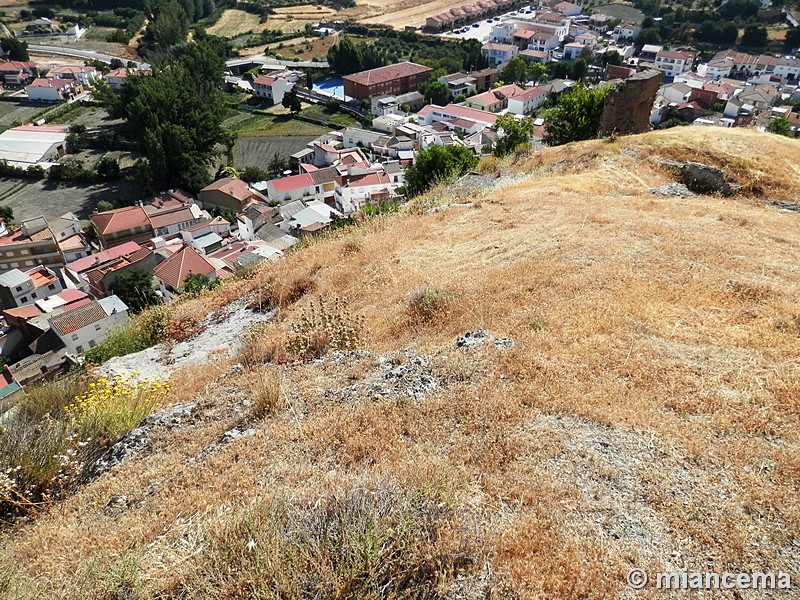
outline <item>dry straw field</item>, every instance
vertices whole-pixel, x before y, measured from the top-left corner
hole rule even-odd
[[[244,349],[234,357],[180,371],[172,380],[173,400],[198,403],[189,421],[154,433],[148,448],[30,522],[1,534],[0,564],[6,565],[6,594],[18,598],[456,597],[461,598],[665,598],[664,590],[630,591],[624,582],[627,570],[788,571],[800,583],[800,306],[800,214],[777,209],[771,201],[797,199],[800,143],[752,131],[680,128],[615,141],[602,140],[533,153],[501,165],[487,160],[484,171],[518,172],[520,177],[475,198],[471,206],[428,212],[412,207],[396,216],[341,230],[216,293],[176,307],[177,314],[200,314],[245,292],[279,311],[275,323],[246,335]],[[664,198],[646,191],[671,180],[656,160],[661,156],[717,164],[746,190],[741,197]],[[488,343],[465,349],[453,345],[459,334],[480,329],[514,340],[512,348]],[[332,345],[359,349],[300,363],[289,361],[300,340],[305,352],[321,354]],[[219,436],[237,426],[248,435],[222,445]],[[393,393],[405,381],[414,393]]]

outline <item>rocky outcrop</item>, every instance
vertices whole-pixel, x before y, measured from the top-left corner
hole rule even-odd
[[[659,88],[662,74],[656,70],[646,70],[635,74],[616,86],[606,94],[600,127],[599,136],[604,137],[614,134],[619,135],[626,135],[644,133],[651,129],[650,118],[651,110]]]
[[[717,193],[725,196],[729,196],[740,191],[741,186],[728,182],[721,170],[715,167],[697,162],[682,162],[664,159],[659,162],[678,175],[681,181],[690,191],[700,194],[713,194]]]

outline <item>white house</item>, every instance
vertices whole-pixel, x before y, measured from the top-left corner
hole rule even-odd
[[[581,6],[568,2],[564,1],[557,4],[553,7],[555,11],[564,16],[570,17],[580,15],[582,11]]]
[[[88,86],[93,81],[100,78],[100,75],[95,67],[87,66],[63,65],[52,68],[47,74],[47,79],[67,79],[75,81],[84,86]]]
[[[282,77],[278,77],[266,75],[261,75],[253,81],[253,88],[256,96],[270,101],[274,104],[278,104],[282,103],[285,94],[293,88],[294,83]]]
[[[273,201],[288,202],[305,198],[313,197],[315,192],[315,185],[311,176],[307,172],[302,174],[294,175],[271,180],[267,182],[266,194],[269,199]]]
[[[38,78],[25,87],[29,99],[33,101],[44,101],[51,102],[64,100],[72,96],[74,84],[72,80],[66,79],[52,79]]]
[[[641,32],[641,26],[635,24],[625,23],[621,23],[616,25],[612,33],[611,38],[615,43],[626,42],[631,42],[635,40]]]
[[[694,58],[694,54],[684,51],[673,51],[661,50],[656,54],[655,63],[656,68],[664,72],[667,77],[674,77],[692,69]]]
[[[348,175],[336,178],[336,202],[338,210],[344,214],[349,214],[358,210],[371,200],[387,200],[393,196],[394,192],[399,185],[392,182],[392,178],[382,169],[378,171]]]
[[[481,53],[488,59],[490,66],[497,68],[501,67],[511,60],[511,59],[519,53],[519,49],[516,45],[491,42],[482,45]]]
[[[70,353],[78,355],[94,347],[105,339],[113,329],[126,321],[128,317],[127,312],[128,308],[117,296],[113,295],[98,301],[94,301],[49,319],[50,327],[64,343]]]
[[[53,271],[43,266],[39,266],[24,272],[18,269],[12,269],[0,274],[0,302],[3,308],[14,308],[28,305],[44,298],[63,291],[63,286]]]
[[[545,90],[537,87],[533,87],[524,91],[520,94],[508,98],[508,112],[517,115],[527,115],[541,106],[547,98],[547,94]]]
[[[684,83],[672,83],[661,87],[660,94],[670,103],[678,104],[682,104],[688,101],[691,93],[692,88]]]
[[[729,76],[735,62],[730,58],[726,57],[724,58],[717,58],[713,59],[707,63],[702,63],[698,65],[697,72],[700,75],[713,80],[718,80]]]

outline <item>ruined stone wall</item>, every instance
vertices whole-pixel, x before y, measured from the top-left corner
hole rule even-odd
[[[616,133],[618,135],[627,135],[647,132],[651,129],[650,120],[650,114],[661,82],[662,72],[650,69],[637,73],[620,83],[606,95],[599,133],[600,138]]]

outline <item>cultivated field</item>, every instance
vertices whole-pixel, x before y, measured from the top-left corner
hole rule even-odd
[[[328,7],[319,5],[315,6],[304,6],[282,7],[274,9],[274,13],[269,16],[267,23],[267,28],[279,30],[286,32],[303,30],[307,24],[315,25],[321,21],[329,20],[336,16],[336,11]]]
[[[0,204],[13,208],[15,221],[19,222],[25,219],[41,216],[48,218],[55,218],[67,212],[72,212],[82,219],[86,221],[100,200],[110,201],[120,198],[131,200],[142,198],[143,194],[135,183],[124,181],[112,182],[93,185],[79,184],[56,184],[46,180],[34,181],[6,178],[0,178]]]
[[[315,139],[318,135],[298,135],[294,136],[276,136],[238,137],[234,146],[234,168],[241,169],[250,166],[255,166],[266,170],[270,161],[275,153],[287,159],[292,154],[304,148],[307,143]],[[323,133],[327,130],[319,130]]]
[[[0,132],[4,131],[9,128],[14,126],[28,123],[31,116],[42,110],[44,108],[43,104],[38,106],[27,103],[17,103],[4,101],[0,103]]]
[[[243,335],[241,350],[210,364],[190,365],[172,376],[170,402],[180,402],[186,416],[155,418],[152,430],[127,442],[133,455],[30,521],[0,534],[0,560],[10,598],[396,598],[653,599],[683,597],[651,586],[635,592],[625,582],[629,569],[747,573],[784,570],[800,582],[800,309],[800,214],[773,206],[772,199],[796,200],[800,142],[745,129],[684,128],[537,151],[503,162],[488,158],[479,168],[492,177],[489,189],[461,191],[443,186],[392,218],[377,218],[303,243],[285,257],[213,293],[169,307],[176,324],[212,319],[244,295],[243,305],[276,309],[275,319]],[[659,158],[714,164],[743,189],[737,197],[663,197],[648,190],[675,181]],[[317,360],[292,360],[330,350],[334,339],[347,340],[358,352],[329,352]],[[789,592],[741,594],[742,598],[797,598]],[[710,591],[704,598],[733,598],[739,595]]]
[[[210,34],[225,38],[230,38],[249,33],[262,31],[267,28],[266,24],[262,24],[258,15],[243,10],[235,9],[229,9],[224,11],[219,20],[207,30]]]
[[[359,2],[356,7],[341,12],[343,16],[366,23],[390,25],[397,29],[401,29],[407,26],[420,27],[424,26],[426,17],[440,13],[454,7],[453,2],[446,0],[436,0],[432,1],[420,0],[367,0],[363,2]]]
[[[644,18],[644,14],[639,10],[628,4],[616,3],[594,6],[591,11],[596,14],[606,14],[614,18],[633,23],[640,24]]]

